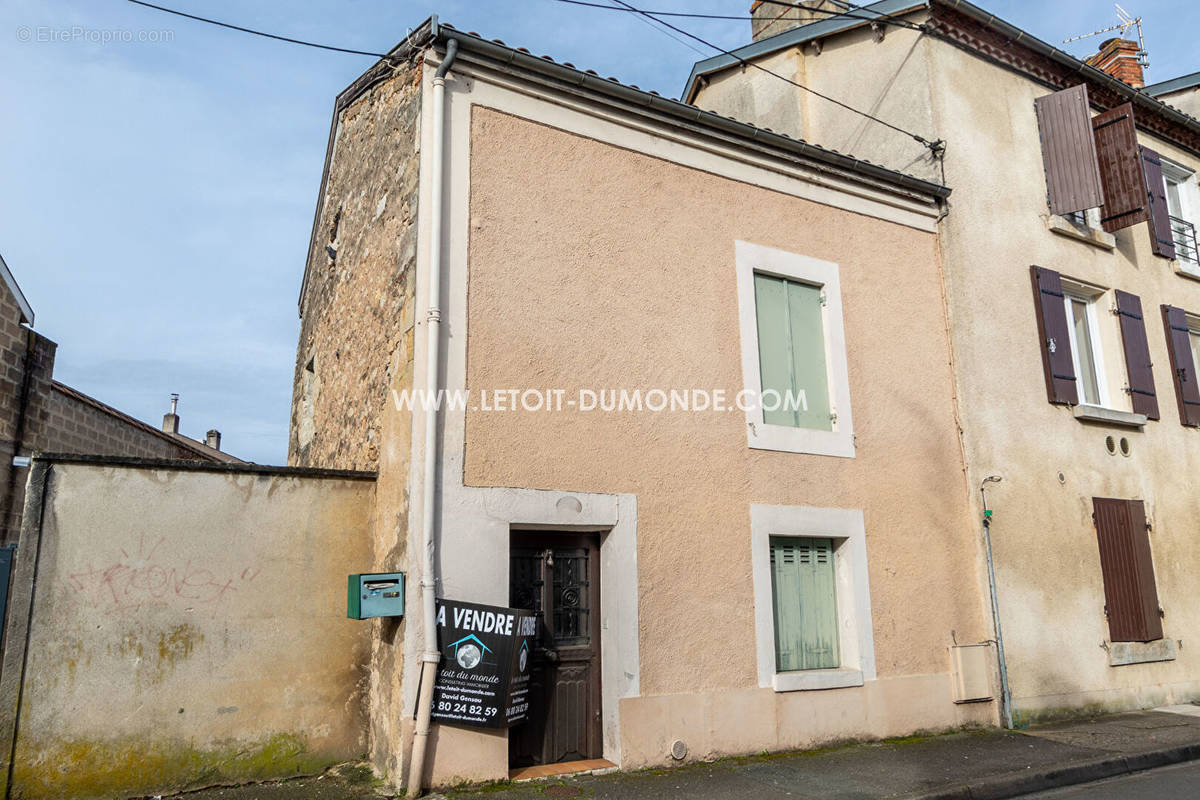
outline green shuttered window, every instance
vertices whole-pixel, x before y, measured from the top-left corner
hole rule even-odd
[[[830,669],[840,667],[833,540],[826,538],[783,538],[771,537],[770,556],[775,629],[776,670],[780,672],[797,670]]]
[[[764,407],[763,421],[767,424],[832,431],[832,423],[820,287],[756,272],[754,276],[755,301],[761,380]]]

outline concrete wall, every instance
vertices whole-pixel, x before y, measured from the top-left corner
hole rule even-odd
[[[142,467],[99,463],[54,463],[49,467],[11,786],[12,798],[109,798],[160,794],[225,782],[242,782],[316,772],[333,763],[360,758],[366,750],[366,664],[370,650],[371,624],[345,619],[345,575],[368,569],[374,484],[369,475],[321,477],[283,471],[185,470],[168,465]],[[27,525],[19,559],[38,553],[37,525]],[[8,635],[21,639],[25,622],[15,602]],[[5,663],[5,700],[11,698],[14,662]]]
[[[1200,625],[1198,552],[1193,531],[1200,504],[1185,478],[1200,468],[1200,447],[1195,430],[1180,427],[1159,308],[1164,303],[1200,311],[1200,283],[1180,273],[1176,263],[1153,256],[1145,222],[1118,232],[1108,247],[1050,231],[1034,98],[1053,91],[1039,82],[941,40],[889,29],[883,44],[853,33],[827,41],[819,56],[808,46],[800,66],[812,86],[909,130],[946,139],[945,183],[954,189],[942,227],[941,246],[973,517],[982,513],[977,490],[983,477],[999,473],[1005,481],[988,492],[997,513],[993,525],[1000,600],[1013,694],[1019,720],[1097,709],[1113,710],[1187,701],[1200,694],[1200,655],[1184,646],[1174,661],[1110,667],[1102,580],[1091,506],[1094,496],[1143,499],[1154,526],[1151,540],[1166,637],[1184,641]],[[1099,306],[1107,313],[1115,288],[1141,297],[1162,418],[1142,430],[1077,422],[1070,408],[1047,403],[1029,273],[1033,263],[1109,290]],[[842,111],[806,117],[804,134],[812,140],[902,170],[912,157],[914,143],[874,126],[874,137],[852,138]],[[1116,317],[1104,312],[1098,320],[1113,407],[1130,410],[1122,342]],[[732,70],[712,101],[707,89],[697,101],[702,106],[745,92],[759,94],[759,79]],[[1170,159],[1196,170],[1200,156],[1141,132],[1140,140]],[[1109,455],[1104,444],[1107,435],[1130,440],[1132,456]],[[913,55],[897,70],[900,51],[911,46]],[[912,171],[941,180],[936,170],[919,170]]]

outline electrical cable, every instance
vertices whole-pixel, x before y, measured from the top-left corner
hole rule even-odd
[[[936,156],[940,156],[944,151],[945,143],[940,139],[933,141],[899,127],[799,83],[739,56],[694,34],[680,28],[666,21],[655,19],[661,24],[675,31],[734,59],[741,65],[754,68],[827,101],[913,139],[927,148]],[[615,0],[631,12],[650,17],[650,13],[641,10],[622,0]]]
[[[397,57],[389,54],[339,47],[287,37],[191,14],[139,0],[127,0],[131,3],[181,17],[224,28],[275,40],[336,52],[374,57],[393,60]]]
[[[841,12],[818,8],[806,8],[805,10],[828,15],[832,17],[841,17],[887,25],[913,30],[924,31],[923,26],[903,20],[879,17],[861,16],[845,11]],[[727,15],[669,11],[648,10],[643,12],[656,16],[718,20],[730,20],[753,21],[755,17],[744,15]],[[562,3],[605,10],[616,10],[628,13],[628,9],[618,8],[598,2],[590,2],[586,0],[554,0]],[[796,4],[779,0],[762,0],[762,2],[797,9]],[[779,16],[770,21],[805,21],[798,17]],[[861,7],[853,6],[858,11]]]

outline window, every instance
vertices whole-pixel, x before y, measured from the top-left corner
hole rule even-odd
[[[1111,642],[1147,642],[1164,638],[1143,501],[1093,497],[1094,519],[1098,540],[1105,598],[1105,612],[1108,622]]]
[[[838,268],[836,264],[740,241],[736,243],[736,263],[744,388],[739,400],[745,409],[748,445],[753,448],[853,458],[854,450]]]
[[[1069,325],[1068,329],[1071,354],[1078,386],[1079,402],[1097,406],[1109,406],[1107,387],[1102,366],[1103,360],[1100,351],[1100,340],[1097,326],[1095,297],[1073,293],[1064,292],[1064,299]]]
[[[840,666],[834,572],[833,540],[828,538],[772,538],[770,545],[772,595],[775,629],[776,672],[815,669],[831,669]]]
[[[1054,270],[1033,266],[1032,275],[1043,366],[1049,402],[1075,406],[1075,416],[1079,419],[1140,427],[1150,420],[1160,419],[1151,359],[1140,297],[1120,290],[1111,290],[1112,303],[1119,322],[1127,380],[1124,390],[1129,399],[1129,406],[1112,396],[1101,343],[1102,339],[1099,322],[1099,305],[1108,302],[1109,290],[1064,278]]]
[[[823,296],[821,287],[761,273],[754,273],[755,301],[761,383],[763,392],[779,398],[795,398],[797,403],[779,403],[783,407],[763,408],[764,423],[829,431],[832,427],[823,327]]]
[[[759,685],[779,691],[822,689],[857,686],[875,678],[875,670],[863,514],[857,510],[751,505],[752,553]]]
[[[1176,257],[1194,269],[1200,267],[1200,255],[1197,248],[1197,241],[1194,221],[1198,208],[1196,178],[1194,172],[1164,159],[1161,163],[1165,185],[1167,206],[1172,237],[1174,242]]]

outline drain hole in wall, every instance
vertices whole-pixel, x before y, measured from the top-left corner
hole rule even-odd
[[[1065,484],[1066,480],[1066,476],[1063,472],[1059,472],[1057,476],[1060,484]]]
[[[1131,455],[1131,445],[1128,439],[1123,436],[1120,440],[1119,445],[1122,455],[1127,457]]]
[[[1110,455],[1115,455],[1116,451],[1116,442],[1113,436],[1106,436],[1105,443],[1106,447]]]
[[[682,760],[687,757],[688,749],[685,743],[681,740],[677,739],[672,744],[670,752],[672,758],[676,760]]]

